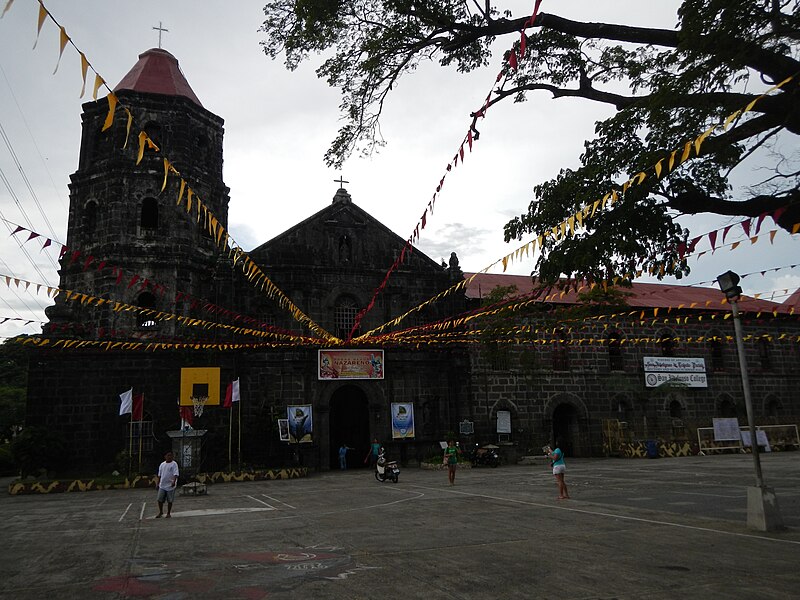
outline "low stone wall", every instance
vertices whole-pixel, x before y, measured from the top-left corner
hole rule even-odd
[[[116,483],[99,483],[92,479],[37,481],[18,481],[10,483],[8,490],[9,495],[39,494],[95,491],[117,489],[154,488],[156,484],[156,476],[139,476]],[[205,484],[212,483],[237,482],[267,480],[290,479],[308,476],[308,467],[294,467],[290,468],[240,472],[219,472],[199,474],[191,479]]]

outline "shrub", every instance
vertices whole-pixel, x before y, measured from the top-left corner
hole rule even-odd
[[[29,475],[34,474],[42,470],[49,472],[57,471],[63,467],[64,463],[66,446],[61,436],[47,429],[34,427],[24,429],[14,440],[11,445],[11,451],[13,459],[23,478]]]

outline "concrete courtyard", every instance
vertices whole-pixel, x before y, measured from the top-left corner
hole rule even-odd
[[[557,502],[555,485],[546,464],[459,470],[455,487],[448,486],[446,472],[404,468],[398,484],[377,482],[367,469],[312,474],[305,479],[213,485],[206,496],[176,498],[172,519],[156,519],[155,490],[110,491],[33,496],[0,495],[0,597],[21,599],[64,598],[388,599],[393,598],[481,599],[774,598],[800,598],[800,453],[773,453],[762,458],[765,482],[775,489],[787,531],[765,534],[746,529],[746,487],[754,483],[752,460],[749,454],[650,460],[598,459],[569,460],[567,478],[572,500]]]

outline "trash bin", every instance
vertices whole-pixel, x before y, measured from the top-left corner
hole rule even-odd
[[[647,457],[652,459],[659,458],[659,454],[658,443],[656,440],[646,440],[645,445]]]

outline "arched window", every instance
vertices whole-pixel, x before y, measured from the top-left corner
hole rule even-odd
[[[156,329],[157,323],[150,314],[144,312],[142,313],[137,313],[137,324],[140,329]],[[142,292],[137,299],[137,306],[141,308],[155,309],[156,303],[155,296],[149,292]]]
[[[97,224],[97,202],[91,200],[85,204],[83,215],[83,226],[84,234],[90,234],[95,231]]]
[[[681,403],[677,400],[672,400],[669,405],[669,414],[672,419],[682,419],[682,414],[683,408]]]
[[[725,367],[724,347],[723,343],[724,339],[719,332],[715,331],[709,333],[707,339],[707,343],[710,350],[711,360],[711,369],[714,371],[722,371]]]
[[[345,340],[349,335],[352,329],[359,310],[356,302],[353,298],[345,296],[339,299],[336,305],[335,312],[335,325],[338,337]]]
[[[621,347],[622,337],[619,331],[612,331],[608,333],[607,342],[609,365],[610,370],[615,371],[620,371],[624,370],[624,361]]]
[[[779,417],[781,414],[781,405],[777,398],[773,397],[768,397],[765,408],[767,416],[772,417]]]
[[[764,335],[758,339],[757,344],[758,354],[760,365],[762,371],[771,371],[773,367],[771,355],[771,337]]]
[[[725,397],[718,402],[717,407],[717,416],[723,418],[737,418],[737,412],[736,407],[733,401],[729,398]]]
[[[155,198],[149,197],[143,200],[141,209],[140,222],[140,227],[143,232],[154,232],[158,229],[159,219],[158,203]]]
[[[569,337],[567,331],[560,327],[556,332],[556,340],[554,341],[552,355],[553,371],[569,371],[569,356],[568,349]]]

